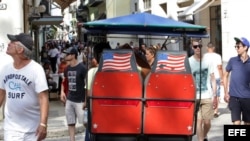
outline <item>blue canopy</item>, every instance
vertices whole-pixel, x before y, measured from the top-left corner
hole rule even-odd
[[[202,37],[208,37],[207,31],[205,26],[197,25],[186,23],[163,17],[147,13],[135,13],[137,14],[132,14],[118,17],[101,20],[93,21],[85,23],[84,26],[90,33],[96,33],[117,34],[127,34],[148,35],[154,35],[175,36],[181,36]]]

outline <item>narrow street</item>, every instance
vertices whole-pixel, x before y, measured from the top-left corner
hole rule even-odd
[[[210,131],[208,135],[208,140],[211,141],[223,141],[224,139],[223,135],[224,131],[224,125],[227,124],[231,124],[230,117],[230,112],[227,108],[227,104],[225,103],[220,103],[220,109],[219,107],[220,115],[219,117],[212,120],[212,126]],[[48,138],[44,141],[68,141],[69,139],[69,137],[67,136],[62,136],[64,137],[56,138]],[[84,141],[85,134],[83,133],[81,133],[76,135],[76,141]],[[197,141],[197,140],[196,136],[194,136],[192,141]]]
[[[48,138],[43,141],[69,141],[69,136],[62,136],[64,137],[56,138]],[[84,133],[79,133],[81,134],[77,134],[76,137],[76,141],[84,141],[85,135]]]

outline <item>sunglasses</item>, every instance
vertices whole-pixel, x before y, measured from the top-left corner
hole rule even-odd
[[[202,48],[202,45],[193,45],[193,48],[196,49],[199,47],[200,48]]]
[[[236,45],[235,48],[238,49],[241,47],[244,47],[242,46]]]

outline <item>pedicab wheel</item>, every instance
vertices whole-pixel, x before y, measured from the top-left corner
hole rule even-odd
[[[95,135],[94,134],[90,134],[90,141],[96,141]]]
[[[188,136],[186,140],[187,141],[192,141],[192,136]]]

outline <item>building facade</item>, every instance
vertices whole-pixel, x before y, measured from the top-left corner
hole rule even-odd
[[[231,1],[233,0],[130,0],[126,1],[114,0],[107,0],[103,3],[105,4],[107,18],[109,18],[131,14],[139,12],[146,12],[172,19],[186,22],[201,25],[206,26],[209,34],[209,38],[203,38],[202,43],[204,47],[206,46],[208,42],[212,42],[216,47],[216,52],[222,55],[222,60],[226,63],[232,56],[237,55],[234,46],[235,44],[234,37],[245,37],[250,39],[250,33],[247,32],[248,30],[249,21],[247,19],[247,12],[248,6],[250,2],[247,0]],[[131,37],[130,35],[130,39],[124,39],[126,40],[108,38],[112,47],[116,45],[117,42],[126,43],[131,40],[135,42],[135,44],[139,45],[138,37]],[[151,41],[145,41],[149,44],[154,44],[158,42]],[[203,52],[206,52],[205,48],[202,49]],[[91,18],[91,20],[95,20],[95,18]]]

